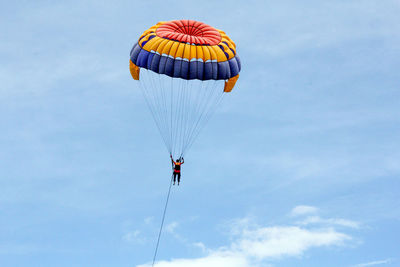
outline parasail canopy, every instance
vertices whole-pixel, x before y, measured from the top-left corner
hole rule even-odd
[[[238,79],[241,66],[240,60],[236,53],[236,44],[222,31],[214,28],[204,23],[192,20],[176,20],[165,22],[159,22],[144,32],[133,47],[130,54],[130,71],[133,79],[140,81],[140,86],[168,150],[174,156],[183,156],[217,107],[225,93],[231,91]]]

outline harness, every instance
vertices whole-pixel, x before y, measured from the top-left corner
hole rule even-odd
[[[174,172],[176,173],[180,173],[180,168],[182,163],[181,162],[177,162],[175,163]]]

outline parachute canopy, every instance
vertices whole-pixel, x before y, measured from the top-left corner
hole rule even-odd
[[[225,91],[230,91],[233,87],[237,79],[241,67],[239,58],[236,54],[236,47],[233,41],[222,31],[214,28],[204,23],[191,20],[177,20],[166,22],[160,22],[143,33],[131,51],[131,72],[134,79],[139,80],[139,74],[138,68],[145,68],[160,74],[164,74],[174,78],[206,80],[230,80],[230,88],[225,88]]]
[[[224,93],[232,90],[238,78],[241,67],[240,60],[236,53],[236,44],[222,31],[214,28],[204,23],[192,20],[176,20],[165,22],[160,22],[144,32],[133,47],[130,54],[130,71],[133,79],[140,81],[141,88],[147,102],[169,152],[174,155],[183,156],[185,152],[218,105]],[[141,68],[146,71],[141,73]]]

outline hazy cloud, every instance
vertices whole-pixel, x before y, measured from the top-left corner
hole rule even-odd
[[[123,235],[122,239],[127,242],[132,243],[143,243],[145,242],[145,238],[141,236],[141,232],[139,230],[136,230],[129,232]]]
[[[308,214],[312,214],[317,212],[319,210],[316,207],[303,205],[299,205],[292,209],[291,214],[292,216],[296,216]]]
[[[358,222],[350,220],[338,218],[334,218],[324,219],[318,216],[310,216],[301,221],[298,223],[303,225],[316,224],[322,224],[335,225],[353,228],[359,228],[360,224]]]
[[[202,242],[193,244],[207,254],[203,257],[192,259],[173,259],[170,261],[160,261],[154,266],[161,267],[178,267],[183,266],[187,267],[208,266],[212,267],[217,266],[236,266],[243,267],[266,266],[267,262],[287,257],[300,256],[308,250],[312,248],[338,246],[343,245],[352,240],[351,236],[337,230],[333,227],[315,227],[311,228],[304,224],[304,226],[283,225],[269,226],[262,226],[258,225],[248,218],[242,218],[228,225],[231,229],[230,234],[231,241],[228,245],[213,249],[207,248]],[[307,206],[297,206],[291,211],[295,214],[307,214],[316,212],[318,208]],[[326,221],[336,222],[339,219],[327,219]],[[148,263],[137,267],[145,267],[150,266]]]
[[[358,264],[353,266],[354,267],[359,267],[372,266],[384,264],[392,262],[392,259],[388,258],[390,259],[381,260],[377,261],[373,261],[365,263]]]

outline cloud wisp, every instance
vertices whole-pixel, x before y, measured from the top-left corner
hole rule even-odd
[[[188,267],[207,266],[211,267],[222,266],[244,267],[257,266],[266,266],[274,261],[281,260],[287,257],[292,257],[301,256],[309,250],[315,248],[344,246],[353,239],[350,235],[334,228],[337,225],[354,228],[352,224],[344,223],[340,224],[336,223],[337,219],[330,219],[320,220],[317,226],[309,224],[299,225],[284,225],[266,226],[258,225],[248,218],[244,218],[235,221],[228,225],[231,229],[230,235],[231,241],[228,245],[213,249],[208,248],[201,242],[201,248],[205,256],[199,258],[189,259],[174,259],[167,261],[160,261],[154,266],[159,267],[179,267],[183,266]],[[315,207],[307,206],[298,206],[293,209],[291,214],[314,214],[319,210]],[[143,264],[136,267],[149,267],[149,264]],[[341,219],[348,223],[352,221]]]
[[[341,226],[347,227],[354,228],[356,229],[360,227],[360,224],[357,222],[350,220],[338,218],[333,218],[325,219],[318,216],[309,216],[304,219],[304,220],[297,222],[302,225],[319,224],[325,224]]]
[[[293,208],[290,214],[295,217],[296,216],[311,214],[315,214],[318,210],[316,207],[303,205],[300,205]]]
[[[302,226],[311,225],[320,225],[339,226],[352,228],[357,229],[360,227],[360,223],[355,221],[341,218],[322,218],[316,214],[318,211],[317,207],[303,205],[295,206],[289,214],[293,217],[307,216],[301,220],[296,222],[297,225],[304,225]]]
[[[357,264],[352,267],[361,267],[372,266],[385,264],[393,262],[391,261],[393,260],[389,258],[384,260],[373,261],[365,263]]]

